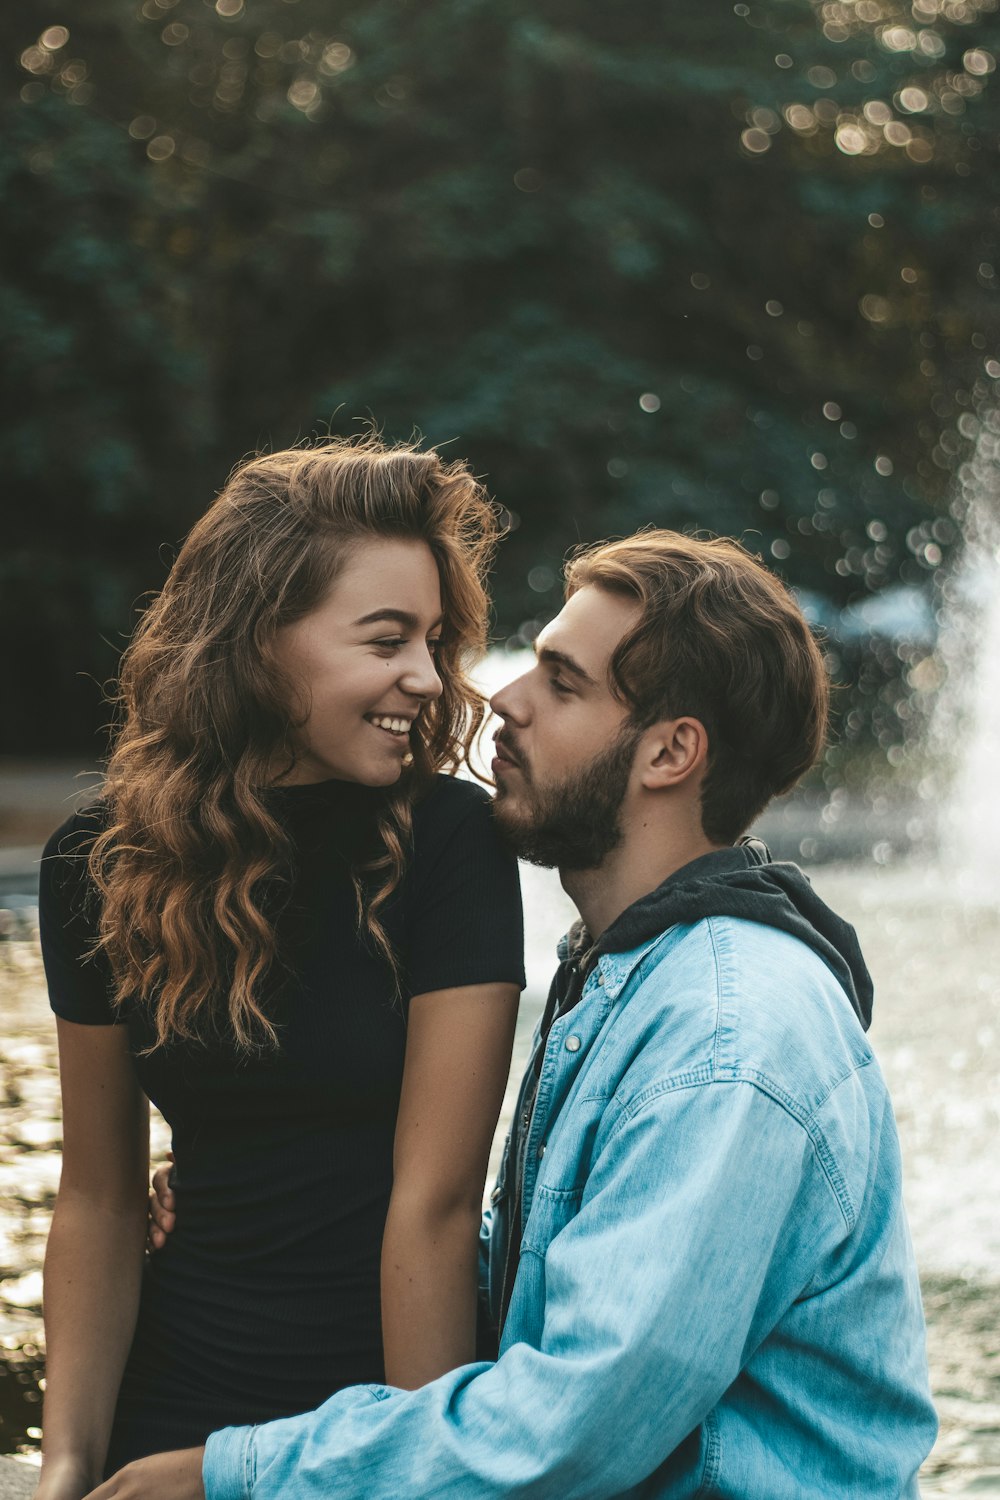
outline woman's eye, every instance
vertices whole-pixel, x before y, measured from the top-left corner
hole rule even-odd
[[[441,645],[441,638],[429,638],[426,643],[429,651],[433,656],[438,651]]]
[[[377,647],[388,650],[394,650],[398,649],[406,644],[405,638],[399,637],[394,638],[382,638],[372,643]]]

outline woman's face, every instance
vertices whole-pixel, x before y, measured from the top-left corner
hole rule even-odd
[[[409,748],[410,730],[419,713],[443,691],[433,661],[442,619],[440,580],[434,557],[424,541],[403,539],[375,539],[353,545],[347,561],[322,602],[313,611],[277,632],[272,646],[275,662],[288,679],[290,699],[306,716],[297,733],[298,758],[293,771],[281,779],[284,784],[301,784],[334,778],[375,786],[390,785],[399,778]]]

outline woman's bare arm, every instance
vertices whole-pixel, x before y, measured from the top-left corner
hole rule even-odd
[[[42,1477],[37,1500],[77,1500],[100,1482],[122,1373],[134,1331],[142,1273],[148,1179],[148,1104],[133,1074],[125,1026],[89,1026],[58,1019],[58,1030],[63,1112],[63,1162],[61,1180],[45,1258],[46,1387]]]
[[[484,1185],[490,1149],[508,1075],[519,991],[512,983],[457,988],[416,996],[410,1003],[405,1065],[394,1152],[394,1181],[382,1249],[382,1321],[387,1382],[412,1389],[475,1357],[478,1238]]]

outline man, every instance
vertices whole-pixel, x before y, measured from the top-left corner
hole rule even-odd
[[[457,1370],[416,1391],[351,1387],[305,1416],[214,1434],[205,1449],[141,1460],[94,1493],[99,1499],[226,1500],[422,1500],[426,1497],[644,1497],[679,1500],[712,1494],[756,1500],[918,1496],[916,1474],[937,1430],[928,1390],[918,1284],[901,1201],[898,1143],[885,1084],[865,1038],[872,989],[852,930],[822,904],[795,866],[771,865],[761,844],[736,842],[773,796],[791,787],[821,753],[828,695],[822,660],[794,601],[781,584],[736,544],[654,531],[584,552],[569,567],[566,607],[538,639],[536,666],[497,696],[496,819],[522,856],[555,865],[583,917],[565,942],[485,1230],[487,1300],[500,1330],[499,1358]]]

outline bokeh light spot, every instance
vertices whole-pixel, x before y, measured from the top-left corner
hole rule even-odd
[[[963,66],[968,73],[974,76],[984,76],[994,71],[996,66],[995,58],[992,54],[984,49],[978,48],[967,51],[963,57]]]
[[[527,575],[527,581],[530,588],[535,592],[544,593],[549,591],[555,583],[555,574],[549,566],[540,565],[532,568]]]
[[[527,194],[537,193],[541,188],[543,183],[542,174],[534,167],[527,166],[519,169],[514,173],[513,179],[515,187],[520,191]]]
[[[334,42],[327,45],[324,49],[320,67],[321,71],[334,75],[345,71],[351,64],[353,60],[352,48],[341,42]]]
[[[888,26],[881,32],[880,39],[883,46],[892,51],[900,52],[914,49],[917,44],[916,33],[909,28],[900,26]],[[860,4],[857,8],[859,16],[861,11]]]
[[[892,120],[884,128],[885,139],[893,146],[900,147],[907,145],[911,139],[912,133],[909,127],[901,121]]]
[[[639,406],[645,412],[650,413],[654,413],[660,410],[661,406],[661,402],[659,397],[654,393],[648,392],[642,394],[639,398]]]
[[[48,28],[42,33],[39,39],[41,46],[51,52],[59,50],[68,42],[70,33],[65,26],[57,25]]]
[[[803,104],[797,103],[785,107],[785,118],[790,127],[801,133],[813,133],[816,128],[816,117],[812,110]]]
[[[868,143],[868,138],[865,132],[859,126],[851,124],[839,127],[836,132],[835,141],[839,150],[849,156],[859,155],[863,153]]]
[[[837,79],[836,73],[828,67],[821,65],[817,65],[808,69],[806,76],[809,82],[818,89],[827,90],[832,88],[836,85]]]
[[[886,298],[875,294],[867,294],[860,299],[859,307],[863,317],[868,321],[874,323],[883,323],[889,321],[891,314],[891,306]]]
[[[316,102],[319,95],[319,86],[311,79],[300,78],[291,85],[287,92],[287,97],[290,103],[296,108],[304,111]]]
[[[146,149],[148,158],[155,162],[163,162],[173,155],[176,145],[174,138],[166,133],[154,137],[149,142]]]
[[[769,150],[771,143],[771,136],[765,131],[755,126],[742,132],[741,143],[745,150],[754,155],[760,155]]]

